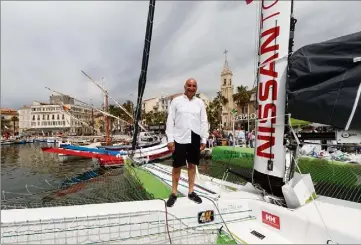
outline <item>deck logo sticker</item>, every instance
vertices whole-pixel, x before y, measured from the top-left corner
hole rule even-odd
[[[215,221],[214,220],[214,211],[212,210],[206,210],[208,211],[203,211],[198,213],[198,222],[199,224],[203,224],[211,222]]]
[[[262,211],[262,222],[273,227],[277,229],[280,229],[280,218],[278,216],[268,213],[264,211]]]

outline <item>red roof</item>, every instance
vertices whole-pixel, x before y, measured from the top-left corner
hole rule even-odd
[[[17,111],[13,109],[5,108],[1,108],[1,112],[2,114],[5,113],[17,113]]]

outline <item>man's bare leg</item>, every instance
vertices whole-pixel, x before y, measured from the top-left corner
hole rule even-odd
[[[202,203],[202,199],[194,192],[195,179],[196,169],[196,165],[189,163],[188,164],[188,179],[189,191],[188,198],[193,201],[199,204]]]
[[[176,201],[177,199],[177,189],[180,176],[181,172],[181,167],[176,167],[178,168],[173,167],[172,172],[172,192],[169,198],[166,203],[168,207],[172,207]]]
[[[176,195],[177,193],[178,182],[179,182],[181,171],[181,167],[175,168],[173,166],[172,173],[172,193]]]
[[[194,164],[190,163],[188,163],[188,181],[189,189],[189,193],[192,193],[194,191],[195,177],[196,169]]]

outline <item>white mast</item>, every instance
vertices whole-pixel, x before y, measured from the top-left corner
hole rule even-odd
[[[288,52],[290,33],[290,21],[292,10],[292,1],[278,1],[280,0],[266,1],[262,0],[261,5],[259,59],[257,100],[258,106],[257,111],[258,119],[256,123],[256,136],[253,181],[258,184],[269,193],[279,196],[282,195],[281,187],[285,173],[285,156],[286,148],[284,144],[285,118],[286,86],[288,59]]]

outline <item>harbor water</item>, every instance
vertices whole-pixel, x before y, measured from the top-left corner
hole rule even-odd
[[[91,159],[86,159],[72,160],[64,163],[59,161],[57,154],[46,153],[41,150],[41,147],[55,146],[45,143],[28,143],[30,144],[6,145],[1,147],[1,194],[2,208],[27,208],[43,206],[55,206],[114,202],[140,200],[149,199],[140,183],[133,181],[135,179],[125,173],[122,168],[104,170],[98,167],[97,163]],[[226,169],[211,170],[212,161],[202,159],[199,168],[199,172],[205,174],[221,178]],[[162,164],[171,165],[171,159],[162,162]]]

